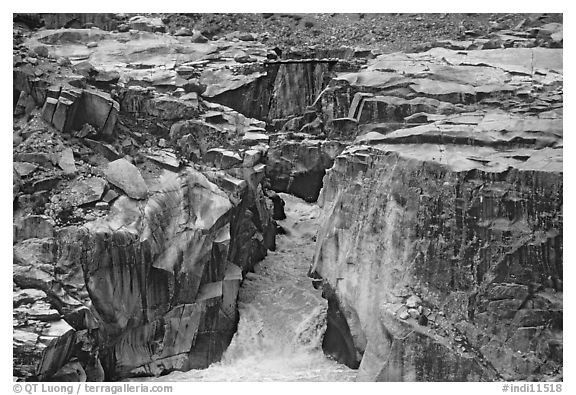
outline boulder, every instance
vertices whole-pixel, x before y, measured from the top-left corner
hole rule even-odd
[[[76,173],[77,170],[75,164],[73,152],[71,148],[66,148],[61,152],[60,157],[58,161],[58,165],[64,170],[65,174],[72,174]]]
[[[193,34],[192,30],[188,28],[184,27],[180,27],[174,34],[174,36],[192,36]]]
[[[178,148],[187,158],[198,159],[202,157],[210,148],[226,146],[230,138],[229,132],[222,127],[198,120],[189,120],[185,121],[180,121],[173,124],[170,130],[170,138],[174,146]]]
[[[134,199],[146,199],[148,196],[148,188],[138,168],[126,160],[122,158],[109,163],[105,170],[105,174],[108,181],[122,190],[130,197]]]
[[[150,32],[162,32],[162,33],[166,31],[166,27],[160,18],[149,17],[140,15],[133,17],[129,19],[128,24],[129,28],[136,30]]]
[[[70,206],[76,207],[96,202],[102,197],[106,185],[106,181],[98,177],[92,177],[88,178],[75,180],[69,185],[68,189],[62,192],[61,199],[68,203]]]
[[[79,130],[86,124],[90,124],[97,130],[99,135],[105,138],[110,138],[113,134],[119,108],[119,104],[110,98],[107,94],[90,90],[79,90],[63,89],[59,92],[59,96],[47,98],[43,106],[42,115],[43,119],[51,123],[59,130],[63,132],[70,132],[74,130]]]
[[[191,36],[191,42],[196,43],[205,43],[209,41],[205,36],[201,34],[201,32],[194,30]]]

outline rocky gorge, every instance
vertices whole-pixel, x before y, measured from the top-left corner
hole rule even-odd
[[[176,16],[109,14],[15,14],[13,34],[13,375],[17,380],[98,381],[163,375],[176,371],[204,369],[221,360],[242,322],[238,305],[243,283],[259,281],[252,273],[266,255],[265,267],[273,266],[278,237],[286,231],[286,193],[319,207],[317,232],[298,235],[307,242],[280,243],[287,246],[315,245],[305,279],[327,302],[320,345],[327,356],[357,371],[357,381],[481,381],[510,380],[554,381],[563,379],[563,26],[557,15],[499,17],[486,34],[462,29],[454,39],[436,39],[404,52],[383,51],[377,47],[303,45],[279,48],[264,31],[217,32],[175,25]],[[255,21],[288,16],[254,15]]]

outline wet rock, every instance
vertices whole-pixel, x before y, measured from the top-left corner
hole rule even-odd
[[[136,199],[146,199],[148,195],[148,188],[138,168],[125,159],[119,159],[109,163],[105,170],[105,174],[108,181],[122,190],[130,197]]]
[[[434,48],[422,54],[384,54],[369,62],[364,71],[338,75],[317,101],[317,110],[323,112],[327,133],[334,133],[336,120],[349,118],[358,122],[356,143],[335,157],[333,166],[326,172],[319,201],[325,215],[312,274],[335,292],[326,298],[335,298],[348,326],[353,344],[348,351],[334,354],[349,363],[353,349],[363,354],[358,380],[493,380],[499,377],[522,379],[536,374],[536,366],[546,360],[546,375],[552,375],[562,359],[550,360],[536,348],[562,333],[560,323],[528,344],[521,328],[540,325],[544,316],[535,302],[520,309],[528,283],[557,290],[561,281],[548,281],[549,277],[560,279],[562,232],[562,135],[561,116],[546,118],[519,109],[534,106],[532,86],[539,77],[529,70],[539,69],[550,89],[562,81],[560,53],[546,48],[499,48],[514,41],[507,37],[475,43],[484,46],[485,50],[465,50],[463,43],[450,43],[460,49]],[[531,202],[526,210],[508,200]],[[540,186],[535,190],[525,188],[525,179]],[[524,221],[519,219],[546,216],[547,221]],[[561,309],[559,298],[552,297],[554,307]],[[517,335],[517,342],[508,343],[507,336]],[[481,333],[502,333],[486,339]],[[433,370],[441,360],[443,373]],[[540,256],[539,247],[548,250],[546,257]],[[359,278],[375,279],[370,286]],[[274,145],[268,156],[275,160]],[[479,101],[491,107],[480,108]],[[405,123],[423,123],[414,127]]]
[[[316,259],[316,273],[322,273],[325,280],[334,281],[341,264],[347,267],[349,260],[353,260],[358,273],[365,273],[370,270],[370,265],[358,263],[367,249],[375,248],[374,256],[380,256],[377,245],[381,242],[371,245],[369,241],[365,241],[348,245],[345,240],[351,240],[355,238],[356,231],[374,235],[383,235],[390,231],[398,235],[411,226],[411,221],[419,221],[418,218],[431,218],[445,214],[435,214],[428,217],[421,217],[417,214],[408,216],[412,218],[407,222],[403,219],[408,217],[396,213],[423,209],[424,202],[432,203],[432,196],[442,196],[442,200],[446,205],[452,199],[450,189],[457,184],[462,192],[468,190],[466,184],[458,184],[458,179],[466,174],[471,174],[468,169],[476,168],[487,162],[477,162],[473,165],[463,167],[455,162],[444,164],[455,179],[446,179],[444,186],[433,187],[429,190],[426,182],[419,182],[419,188],[425,188],[413,195],[409,186],[405,182],[397,183],[394,177],[389,178],[392,167],[399,170],[399,177],[405,180],[408,175],[406,171],[413,173],[418,180],[431,179],[428,174],[432,174],[437,170],[424,170],[426,175],[420,174],[418,169],[424,161],[429,161],[420,154],[430,147],[425,144],[419,154],[409,155],[410,159],[404,156],[408,152],[398,146],[398,151],[386,153],[380,156],[370,152],[370,158],[365,166],[359,166],[356,159],[360,154],[368,152],[359,147],[356,151],[347,153],[345,158],[339,157],[325,179],[320,204],[327,210],[334,209],[339,213],[325,220],[325,228],[319,235],[320,249]],[[495,168],[477,173],[479,178],[469,179],[466,183],[471,182],[475,185],[484,185],[480,196],[467,195],[466,211],[461,214],[465,217],[480,201],[484,203],[498,199],[507,199],[503,196],[523,196],[523,199],[529,199],[533,201],[535,210],[549,213],[553,219],[549,222],[534,226],[527,225],[512,231],[511,222],[506,220],[497,226],[499,216],[506,214],[494,212],[480,211],[481,217],[473,222],[477,224],[485,224],[475,229],[474,234],[478,235],[487,230],[489,233],[481,237],[488,237],[480,244],[492,247],[495,254],[503,254],[506,249],[499,249],[499,229],[507,228],[511,230],[513,237],[519,240],[531,233],[529,240],[536,240],[541,232],[552,232],[537,242],[547,245],[559,242],[558,238],[561,231],[561,220],[557,215],[557,208],[561,203],[559,191],[561,190],[561,177],[560,168],[549,168],[545,176],[540,172],[541,166],[547,166],[547,159],[539,165],[534,161],[531,170],[518,163],[519,168],[507,176],[492,181],[492,175],[500,173]],[[466,271],[467,261],[450,258],[453,263],[457,262],[463,269],[462,275],[453,284],[445,276],[445,272],[440,263],[442,259],[435,261],[435,268],[431,271],[426,268],[427,262],[431,262],[418,249],[414,250],[414,258],[424,266],[417,264],[420,269],[415,269],[414,275],[426,280],[431,285],[425,286],[419,285],[421,291],[430,296],[435,292],[446,292],[447,298],[441,297],[432,303],[444,310],[449,310],[446,316],[453,320],[462,315],[467,318],[467,327],[470,333],[474,333],[477,324],[486,329],[486,325],[495,328],[503,328],[510,323],[517,310],[516,303],[524,299],[520,296],[508,305],[501,302],[485,311],[481,305],[487,302],[488,294],[480,293],[474,296],[473,301],[468,299],[469,295],[466,290],[469,284],[483,284],[487,286],[492,282],[503,285],[515,275],[513,283],[520,284],[526,281],[531,281],[532,276],[519,267],[509,266],[505,263],[495,264],[475,262],[481,266],[482,274],[471,276],[465,275]],[[368,340],[360,368],[360,377],[376,379],[393,378],[400,380],[418,380],[422,377],[428,380],[438,376],[433,373],[427,373],[427,369],[419,373],[424,376],[411,376],[396,375],[383,360],[389,357],[388,352],[384,352],[371,348],[370,344],[390,344],[391,349],[398,347],[408,353],[395,362],[401,366],[410,366],[421,363],[416,350],[425,350],[432,346],[440,354],[449,370],[443,377],[451,380],[460,377],[484,377],[491,380],[499,374],[490,367],[471,366],[468,360],[467,365],[460,365],[466,362],[460,356],[449,349],[432,345],[433,341],[419,335],[411,338],[409,342],[399,340],[403,332],[384,310],[379,313],[387,330],[363,331]],[[371,293],[370,288],[363,285],[364,297],[374,298],[373,306],[383,302],[394,303],[398,301],[397,294],[402,287],[417,284],[410,281],[406,282],[391,279],[389,285],[386,281],[375,285],[374,289],[390,289],[392,293],[384,298]],[[387,262],[395,262],[396,268],[391,270],[409,270],[407,266],[398,262],[405,258],[400,258],[404,250],[403,244],[409,251],[415,246],[427,245],[430,236],[420,232],[412,245],[408,246],[404,242],[395,243],[386,248],[388,252],[395,251]],[[532,255],[530,242],[520,249],[528,253],[526,264],[537,269],[539,279],[548,276],[559,276],[560,274],[541,265],[539,255]],[[482,357],[487,359],[501,372],[508,372],[512,374],[510,369],[523,369],[516,375],[529,374],[530,370],[521,366],[516,362],[511,362],[514,368],[502,363],[495,363],[496,354],[494,350],[487,348]],[[399,319],[406,320],[410,317],[416,319],[419,323],[425,321],[419,317],[423,315],[417,308],[421,302],[416,296],[412,296],[405,302],[410,308],[397,314]],[[362,313],[362,306],[342,301],[346,298],[339,298],[340,303],[346,303],[345,309],[358,312],[360,321],[369,322],[372,318],[373,313]],[[369,191],[364,188],[371,183],[366,178],[357,181],[353,181],[360,173],[370,177],[370,173],[375,170],[380,174],[374,178],[383,181],[387,186],[376,187],[368,187]],[[517,180],[525,177],[547,184],[536,192],[524,190],[521,183]],[[373,218],[375,214],[387,218],[387,229],[379,228],[379,221],[371,221],[360,228],[356,228],[357,221],[365,221],[361,218]],[[436,241],[430,242],[450,249],[449,244],[456,241],[447,237],[445,233],[438,229],[431,234],[437,235],[440,245]],[[374,207],[362,207],[360,196],[366,196],[366,202],[378,199],[374,201],[385,202],[381,209]],[[329,256],[339,256],[348,258],[339,260],[338,264],[332,264],[327,261]],[[479,338],[475,342],[476,347],[486,347],[488,342]],[[555,263],[559,258],[558,251],[553,248],[551,252]],[[499,318],[493,322],[487,318],[493,314],[497,314]],[[504,269],[503,274],[493,278],[490,273],[499,272]],[[441,208],[441,213],[455,213],[445,205],[446,211]],[[399,221],[397,227],[389,228],[391,221]],[[338,177],[337,184],[329,181],[331,177]],[[439,156],[433,160],[431,155],[430,160],[436,163],[441,160]],[[470,251],[471,256],[478,256],[478,250],[473,250],[477,252]],[[344,197],[341,193],[346,188],[348,197]],[[502,351],[508,348],[499,342]],[[335,206],[335,196],[339,196],[337,206]],[[454,293],[456,288],[461,296],[457,297]],[[517,211],[517,216],[538,214],[522,214]],[[417,166],[409,171],[406,166]],[[510,315],[496,313],[508,311]],[[445,221],[451,222],[450,217],[446,217]],[[396,240],[405,240],[403,235]],[[505,195],[504,190],[508,191],[509,195]],[[452,252],[445,252],[451,257]],[[545,336],[538,341],[544,341]],[[378,196],[379,192],[385,195]],[[532,156],[537,154],[532,151]],[[424,164],[425,168],[430,165]],[[413,206],[416,201],[420,202]],[[368,194],[363,195],[364,191]],[[341,209],[337,207],[346,207]]]
[[[244,246],[249,244],[254,234],[245,229],[244,221],[251,221],[241,211],[231,225],[229,213],[234,207],[224,192],[193,169],[188,168],[176,176],[169,178],[163,186],[162,193],[152,195],[141,211],[136,202],[123,198],[116,201],[107,219],[89,223],[89,244],[108,245],[108,248],[91,250],[83,264],[91,280],[88,284],[97,311],[102,319],[102,329],[121,339],[106,346],[102,351],[106,355],[112,354],[118,356],[112,361],[105,358],[107,370],[120,377],[131,374],[157,374],[175,369],[202,368],[218,359],[234,333],[235,300],[242,270],[238,267],[234,277],[225,269],[231,261],[250,265],[251,258],[245,255]],[[133,270],[140,272],[134,278],[147,278],[146,284],[137,281],[132,286],[120,279]],[[144,251],[156,251],[135,267],[130,263],[143,258]],[[143,228],[134,228],[133,215],[140,218]],[[208,342],[222,342],[222,347],[206,349]],[[231,241],[230,228],[236,229],[239,238]],[[142,309],[142,300],[149,308],[148,312]],[[267,224],[267,217],[259,217],[263,224]],[[160,348],[148,347],[152,344],[163,344]],[[149,293],[150,285],[158,291]],[[248,207],[255,203],[246,201]]]
[[[498,19],[490,37],[433,41],[420,46],[421,53],[379,55],[365,48],[286,50],[289,61],[274,61],[283,54],[250,41],[267,37],[237,32],[212,45],[201,33],[183,28],[174,36],[153,33],[165,29],[163,21],[148,17],[119,17],[53,16],[69,28],[54,32],[42,30],[15,38],[14,108],[16,116],[34,115],[37,106],[42,106],[42,119],[69,134],[54,153],[28,149],[29,132],[15,132],[13,190],[19,216],[15,216],[14,279],[15,376],[22,377],[89,380],[112,379],[205,367],[219,359],[231,339],[237,321],[236,298],[242,275],[274,245],[274,224],[267,210],[279,219],[285,216],[282,199],[271,193],[267,202],[260,183],[315,201],[320,194],[324,222],[311,275],[322,284],[329,305],[324,349],[335,358],[359,369],[360,380],[530,380],[536,375],[557,376],[562,366],[562,216],[562,52],[554,49],[562,46],[562,27],[545,25],[536,17],[519,27],[530,32],[501,31],[505,19]],[[74,348],[63,346],[44,355],[44,330],[62,321],[74,328]],[[49,219],[25,214],[46,212],[65,225],[67,216],[87,225],[54,229]],[[115,145],[134,157],[142,172],[101,139],[113,140],[117,133],[121,138]],[[44,63],[45,50],[33,50],[40,43],[61,67],[57,78]],[[104,196],[106,181],[84,174],[98,174],[108,161],[116,161],[105,171],[111,187]],[[181,166],[179,156],[199,162],[203,173]],[[87,29],[101,23],[124,34]],[[118,82],[111,97],[86,86],[108,90]],[[50,339],[50,344],[62,343],[67,331]],[[330,53],[351,61],[329,62]],[[173,147],[177,152],[152,148],[156,140],[162,148]],[[71,58],[78,74],[67,73]],[[58,167],[78,178],[63,177]],[[462,36],[473,27],[461,25]],[[254,60],[266,57],[271,61],[259,64]],[[425,24],[428,17],[410,18]],[[107,51],[121,44],[123,51]]]

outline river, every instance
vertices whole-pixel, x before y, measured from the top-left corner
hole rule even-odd
[[[213,364],[206,369],[172,373],[150,380],[159,381],[354,381],[357,372],[328,358],[322,352],[321,345],[326,323],[325,319],[327,303],[321,296],[321,291],[313,288],[307,274],[314,252],[315,238],[319,216],[319,208],[287,194],[281,194],[286,203],[285,209],[288,219],[279,222],[287,234],[277,236],[277,249],[255,266],[254,273],[249,273],[243,283],[239,293],[239,308],[240,318],[237,332],[221,361]]]

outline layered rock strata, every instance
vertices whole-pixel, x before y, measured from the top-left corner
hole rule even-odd
[[[34,27],[43,21],[47,28],[36,31],[14,29],[14,154],[13,187],[14,196],[13,323],[14,377],[28,380],[95,381],[205,367],[219,359],[233,335],[237,321],[236,296],[243,275],[275,245],[273,219],[285,216],[281,199],[272,191],[287,192],[322,205],[324,223],[317,237],[317,252],[310,273],[328,301],[328,325],[323,343],[325,352],[359,371],[359,380],[406,381],[486,380],[557,380],[562,378],[563,107],[562,25],[532,22],[512,30],[496,30],[486,37],[439,41],[423,45],[419,52],[386,54],[353,48],[294,50],[269,49],[256,34],[230,34],[213,41],[186,27],[168,35],[163,21],[155,16],[60,14],[56,16],[28,14],[18,17]]]
[[[14,286],[14,377],[27,380],[98,381],[206,367],[220,358],[234,334],[238,318],[236,296],[244,274],[271,249],[275,248],[275,224],[271,217],[273,204],[263,186],[268,137],[262,133],[266,124],[220,105],[204,101],[195,91],[183,92],[175,71],[162,72],[171,54],[159,55],[157,44],[173,41],[172,37],[148,32],[154,21],[130,19],[140,38],[121,35],[94,29],[67,29],[49,30],[30,35],[25,48],[40,48],[34,61],[16,57],[14,76],[15,143],[14,148]],[[218,48],[179,41],[191,62]],[[151,66],[152,71],[135,69],[135,57]],[[176,59],[183,52],[171,52]]]
[[[327,171],[319,199],[325,219],[320,232],[311,276],[323,280],[324,292],[333,309],[324,349],[350,366],[359,365],[359,380],[404,381],[555,380],[562,378],[563,186],[562,69],[561,50],[538,48],[457,52],[436,49],[422,54],[383,55],[370,64],[367,71],[338,77],[322,108],[327,116],[353,118],[356,124],[347,137],[357,140],[335,159],[334,166]]]

